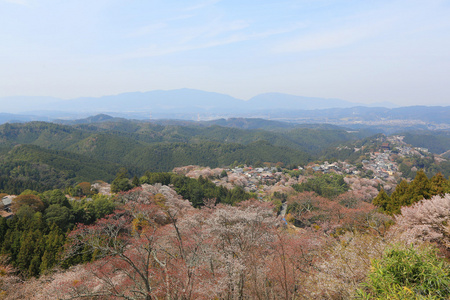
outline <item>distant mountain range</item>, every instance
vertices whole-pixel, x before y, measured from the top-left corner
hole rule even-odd
[[[159,90],[144,92],[133,92],[95,98],[87,97],[65,100],[49,97],[10,97],[0,98],[0,124],[5,123],[36,121],[55,121],[83,119],[97,114],[106,114],[113,117],[130,119],[147,120],[167,119],[211,121],[226,118],[259,118],[284,121],[291,123],[325,123],[354,128],[362,128],[366,126],[383,128],[380,132],[390,133],[401,130],[422,129],[450,129],[450,106],[445,107],[421,106],[397,107],[390,103],[379,103],[368,106],[360,103],[354,103],[339,99],[329,99],[297,96],[279,93],[267,93],[256,96],[246,101],[223,94],[190,89],[166,90]]]
[[[276,110],[303,110],[337,108],[346,108],[364,105],[338,99],[330,99],[307,97],[278,93],[267,93],[256,96],[246,101],[223,94],[190,89],[167,90],[169,91],[158,90],[146,92],[133,92],[95,98],[91,97],[85,97],[65,100],[49,97],[8,97],[0,98],[1,112],[6,113],[36,114],[41,116],[43,111],[64,112],[96,112],[100,113],[111,112],[124,112],[133,113],[146,111],[157,114],[170,113],[174,114],[185,113],[228,113],[261,112]],[[394,107],[395,105],[385,102],[386,107]]]

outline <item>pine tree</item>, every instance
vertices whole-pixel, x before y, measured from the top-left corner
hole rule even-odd
[[[39,254],[35,254],[32,258],[30,262],[30,264],[28,268],[28,274],[31,276],[38,276],[40,272],[40,271],[39,267],[41,263],[41,259]]]
[[[35,247],[35,241],[33,237],[33,232],[31,231],[27,231],[22,233],[22,237],[20,240],[20,249],[17,256],[17,267],[22,270],[28,270],[32,259],[33,259]]]
[[[49,234],[45,236],[45,249],[44,253],[42,257],[42,261],[39,268],[41,273],[51,268],[57,264],[59,257],[61,251],[64,244],[65,239],[63,234],[62,234],[61,230],[56,224],[52,224]]]
[[[391,199],[387,194],[384,189],[381,189],[378,195],[373,199],[372,204],[379,207],[381,211],[385,212],[388,208],[389,203],[390,205]]]
[[[423,169],[422,169],[417,172],[415,179],[410,183],[407,191],[406,192],[406,201],[405,205],[410,205],[419,201],[423,199],[428,199],[432,196],[430,194],[431,188],[431,184]]]
[[[132,180],[132,183],[133,187],[137,187],[140,186],[140,182],[139,178],[135,175]]]
[[[391,215],[400,213],[400,208],[405,205],[406,205],[405,200],[405,194],[408,188],[408,184],[406,180],[402,180],[396,187],[395,191],[392,193],[391,197],[391,201],[388,206],[387,204],[386,212]]]
[[[433,196],[438,195],[443,196],[447,191],[446,192],[446,187],[448,183],[444,176],[439,172],[432,177],[430,181],[430,195]]]

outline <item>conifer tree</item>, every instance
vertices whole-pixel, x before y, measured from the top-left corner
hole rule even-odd
[[[20,249],[18,253],[17,260],[17,265],[20,269],[25,270],[29,270],[29,267],[31,263],[31,261],[34,257],[35,249],[37,247],[36,243],[36,239],[34,235],[33,231],[29,230],[30,231],[23,232],[20,245]]]
[[[379,207],[381,211],[385,212],[385,210],[386,212],[391,201],[391,199],[387,194],[383,188],[382,188],[377,196],[373,199],[372,204]]]
[[[49,234],[45,236],[45,249],[39,269],[41,273],[51,268],[57,264],[60,252],[62,251],[65,240],[64,236],[60,228],[56,224],[52,224]]]
[[[386,212],[391,215],[400,213],[400,208],[405,205],[406,205],[405,200],[405,194],[408,188],[408,184],[406,180],[402,180],[396,187],[395,191],[392,193],[391,197],[391,201],[387,207]]]
[[[140,186],[140,182],[139,178],[135,175],[132,180],[132,183],[133,187],[137,187]]]
[[[409,185],[405,195],[405,205],[410,205],[419,201],[423,199],[430,199],[431,195],[430,196],[431,185],[430,181],[426,175],[423,169],[420,169],[417,173],[414,179]]]
[[[448,183],[444,176],[443,176],[441,172],[439,172],[432,177],[430,181],[430,195],[433,196],[438,195],[442,196],[446,193],[450,192],[450,190],[447,189]]]

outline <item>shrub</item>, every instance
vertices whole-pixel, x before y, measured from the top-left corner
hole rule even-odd
[[[450,296],[450,265],[443,259],[438,257],[435,250],[431,248],[425,248],[415,249],[412,245],[408,248],[404,248],[398,246],[387,249],[382,258],[373,260],[371,270],[365,283],[365,288],[358,290],[360,298],[365,299],[448,299]]]

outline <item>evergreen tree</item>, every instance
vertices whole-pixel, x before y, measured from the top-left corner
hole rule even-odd
[[[132,180],[132,183],[133,187],[137,187],[140,186],[140,182],[139,178],[135,175]]]
[[[386,212],[391,215],[400,213],[400,208],[405,205],[406,205],[404,196],[408,188],[408,184],[406,180],[402,180],[396,187],[395,191],[392,193],[390,202],[387,206],[386,208]]]
[[[420,169],[416,174],[416,176],[412,182],[410,183],[405,195],[406,199],[404,205],[410,205],[419,201],[423,199],[429,199],[431,196],[430,192],[431,188],[431,184],[423,169]]]
[[[58,204],[66,207],[70,207],[69,201],[68,200],[62,191],[58,189],[54,189],[56,190],[51,191],[50,196],[48,201],[49,203],[49,205],[54,204]]]
[[[34,252],[37,245],[35,243],[35,239],[33,233],[33,231],[26,231],[22,233],[22,236],[20,240],[20,248],[17,256],[17,260],[16,265],[19,269],[26,270],[28,271],[31,261],[34,257]]]
[[[438,195],[442,196],[446,193],[450,192],[447,188],[448,183],[444,176],[439,172],[432,177],[430,181],[430,195],[433,196]]]
[[[54,223],[60,227],[61,229],[65,231],[70,228],[74,225],[73,223],[75,219],[74,215],[70,209],[64,206],[62,206],[58,204],[51,204],[45,211],[45,215],[46,221],[50,224]]]
[[[58,263],[59,255],[63,248],[64,242],[65,242],[65,238],[61,231],[54,223],[51,227],[49,234],[45,236],[45,249],[39,269],[41,273],[46,271],[50,269]]]
[[[122,168],[121,168],[115,179],[113,181],[111,185],[111,190],[114,194],[115,193],[123,191],[127,191],[131,189],[133,187],[128,178],[126,169]]]
[[[386,210],[387,212],[388,207],[391,202],[391,199],[387,194],[384,189],[381,189],[378,195],[373,199],[372,204],[379,207],[381,211],[385,212]]]
[[[227,177],[227,174],[226,170],[222,170],[221,175],[220,173],[220,178]]]
[[[39,254],[35,254],[30,262],[30,264],[28,268],[28,272],[29,276],[38,276],[40,271],[39,267],[41,263],[40,255]]]

